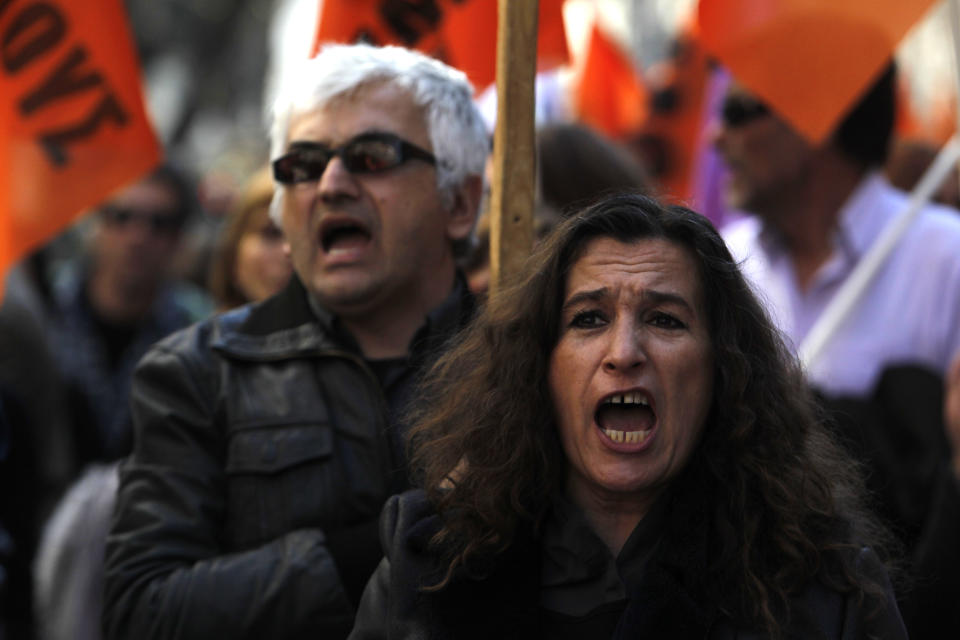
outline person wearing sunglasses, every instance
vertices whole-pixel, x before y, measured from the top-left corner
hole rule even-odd
[[[182,230],[194,204],[187,179],[178,168],[167,164],[124,188],[94,210],[84,223],[87,232],[82,252],[55,281],[53,291],[55,309],[51,325],[51,345],[61,377],[69,389],[68,415],[72,425],[71,441],[75,443],[74,462],[78,470],[90,462],[116,460],[128,454],[132,440],[132,419],[127,401],[134,366],[153,343],[203,317],[213,306],[198,288],[178,280],[169,265],[181,247]]]
[[[272,110],[271,169],[275,188],[269,214],[283,233],[294,271],[288,287],[264,301],[232,310],[186,330],[157,345],[140,364],[131,399],[136,419],[135,451],[122,469],[116,516],[107,544],[104,624],[107,638],[342,638],[348,635],[362,590],[381,558],[377,521],[387,497],[407,488],[403,421],[415,381],[472,313],[473,301],[454,260],[470,247],[490,140],[465,75],[427,56],[401,48],[333,44],[289,73],[290,82],[281,86]]]
[[[870,463],[869,477],[897,531],[908,532],[904,541],[918,588],[901,591],[900,605],[911,637],[938,637],[937,629],[960,629],[960,555],[955,551],[960,528],[960,465],[951,463],[942,417],[942,382],[953,362],[960,361],[960,215],[940,204],[927,204],[901,237],[848,316],[807,371],[807,377],[862,458]],[[763,297],[792,347],[799,349],[844,284],[908,205],[908,195],[892,187],[882,173],[893,138],[897,91],[897,73],[892,61],[863,92],[823,143],[809,142],[783,117],[735,79],[726,93],[714,142],[730,172],[725,194],[729,205],[751,214],[723,228],[724,238]]]
[[[786,120],[735,80],[730,85],[721,110],[714,143],[730,172],[725,192],[728,204],[751,215],[724,228],[725,238],[739,257],[748,259],[747,268],[773,304],[776,316],[795,347],[800,345],[828,302],[890,222],[906,206],[907,195],[891,187],[881,173],[893,136],[897,74],[892,63],[849,111],[825,142],[817,144],[807,140]],[[895,250],[881,273],[873,282],[847,324],[836,335],[819,364],[809,374],[813,383],[831,393],[865,394],[871,390],[884,366],[892,359],[921,362],[943,375],[960,349],[960,217],[944,207],[932,205],[926,209]],[[884,317],[884,325],[874,327],[878,317]]]

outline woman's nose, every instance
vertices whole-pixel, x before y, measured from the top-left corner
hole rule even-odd
[[[642,343],[642,339],[635,322],[629,321],[617,322],[612,330],[603,363],[604,369],[611,372],[624,372],[635,368],[642,364],[646,358]]]

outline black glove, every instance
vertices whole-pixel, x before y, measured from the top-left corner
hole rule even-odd
[[[349,526],[326,532],[328,548],[336,564],[347,595],[355,607],[358,605],[367,582],[377,567],[383,555],[380,543],[378,517]]]

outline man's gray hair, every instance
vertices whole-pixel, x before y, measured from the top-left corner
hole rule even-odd
[[[423,108],[434,154],[437,159],[437,186],[448,207],[452,203],[453,191],[469,176],[482,176],[490,145],[484,121],[473,101],[473,88],[465,74],[439,61],[418,52],[395,46],[377,47],[364,44],[350,45],[326,45],[315,58],[304,60],[297,69],[285,74],[286,80],[279,90],[270,115],[271,161],[284,154],[291,119],[297,115],[323,107],[338,98],[349,96],[367,85],[384,82],[403,88],[409,92],[415,104]],[[275,193],[271,209],[272,218],[279,226],[282,194],[281,185],[275,185]]]

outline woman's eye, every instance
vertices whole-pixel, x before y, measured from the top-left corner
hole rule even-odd
[[[600,312],[593,310],[577,312],[570,321],[570,326],[578,328],[593,328],[602,325],[604,322],[604,318]]]
[[[660,312],[653,315],[650,323],[659,328],[672,329],[678,329],[686,327],[685,323],[684,323],[672,315]]]
[[[282,231],[274,225],[270,224],[263,227],[257,232],[264,241],[272,242],[279,241],[283,239]]]

